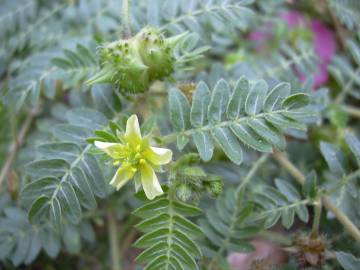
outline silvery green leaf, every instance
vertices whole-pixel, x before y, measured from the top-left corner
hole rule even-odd
[[[329,167],[332,172],[337,174],[339,175],[343,175],[345,174],[344,161],[344,156],[342,152],[334,145],[326,142],[320,142],[320,148],[321,152]]]
[[[237,82],[235,86],[228,105],[227,110],[227,115],[229,119],[236,119],[238,118],[245,113],[245,102],[250,90],[249,88],[249,84],[248,80],[244,77],[241,77]]]
[[[225,115],[226,108],[229,101],[230,93],[230,91],[228,83],[223,79],[220,79],[216,84],[212,92],[210,103],[208,109],[208,118],[211,123],[217,123],[222,121]]]
[[[266,82],[262,80],[260,80],[255,83],[251,88],[246,99],[245,106],[245,110],[248,115],[255,115],[259,113],[262,109],[265,97],[268,90],[268,86]]]
[[[212,136],[230,160],[236,164],[240,165],[243,159],[243,155],[241,147],[237,139],[233,134],[228,128],[222,128],[220,127],[215,129],[211,131]]]
[[[269,112],[274,111],[280,108],[281,108],[282,101],[289,95],[291,91],[289,83],[279,83],[268,93],[265,99],[263,109],[265,112]]]
[[[172,88],[169,93],[170,115],[170,119],[173,126],[176,131],[183,131],[189,128],[190,126],[190,107],[189,103],[187,99],[181,91],[175,88]]]
[[[198,151],[202,160],[207,161],[209,161],[212,157],[214,149],[214,147],[210,133],[205,131],[199,131],[193,133],[193,138]]]
[[[210,91],[208,87],[204,82],[200,82],[197,86],[195,91],[193,95],[192,104],[190,115],[191,124],[195,127],[200,127],[205,125],[207,121],[207,113],[208,107],[210,100]]]
[[[360,259],[353,256],[352,254],[338,251],[339,252],[335,252],[336,257],[338,261],[343,268],[345,270],[357,270],[359,265],[360,265]]]

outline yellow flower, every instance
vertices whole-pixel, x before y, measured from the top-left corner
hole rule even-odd
[[[169,163],[172,158],[172,151],[168,149],[153,147],[151,146],[148,138],[142,138],[139,125],[138,119],[136,115],[132,115],[127,121],[125,135],[117,134],[122,143],[110,143],[98,141],[94,142],[96,147],[100,149],[114,159],[114,165],[120,165],[110,184],[118,190],[134,177],[137,172],[139,172],[142,186],[148,199],[152,200],[157,196],[163,194],[163,191],[155,173],[153,168]]]

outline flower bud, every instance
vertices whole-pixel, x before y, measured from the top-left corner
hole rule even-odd
[[[177,187],[176,191],[176,195],[181,201],[186,202],[190,201],[192,197],[192,192],[191,187],[185,184],[181,184]]]

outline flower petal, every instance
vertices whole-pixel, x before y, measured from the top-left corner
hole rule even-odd
[[[162,165],[166,164],[170,162],[172,158],[172,152],[170,149],[154,147],[149,147],[144,153],[144,157],[153,164],[156,165]]]
[[[142,164],[140,169],[141,173],[141,180],[144,191],[148,199],[152,200],[153,199],[157,196],[163,194],[163,191],[155,173],[151,166],[148,163],[144,162],[146,163]]]
[[[126,141],[130,143],[132,146],[136,146],[141,143],[142,139],[139,124],[138,119],[136,115],[131,115],[133,116],[130,116],[128,120],[127,120],[125,136]]]
[[[116,190],[118,190],[123,186],[133,177],[135,172],[133,171],[131,167],[123,167],[119,168],[109,184],[116,188]]]
[[[100,149],[114,159],[119,159],[123,157],[124,151],[124,145],[123,145],[119,143],[110,143],[98,141],[95,141],[94,143],[96,147]]]

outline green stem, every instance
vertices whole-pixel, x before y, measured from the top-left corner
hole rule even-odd
[[[120,261],[120,250],[118,241],[119,239],[117,228],[117,225],[115,217],[115,213],[111,210],[109,210],[107,214],[108,228],[108,233],[109,243],[111,250],[112,270],[122,270],[121,264]]]
[[[354,117],[359,118],[360,118],[360,109],[359,109],[356,107],[351,106],[347,105],[345,105],[341,107],[345,112]]]
[[[193,127],[189,129],[183,131],[177,132],[172,133],[162,137],[162,145],[165,145],[173,142],[176,141],[177,137],[181,135],[191,137],[194,133],[201,132],[210,132],[215,129],[218,128],[222,128],[229,127],[234,124],[241,124],[245,123],[251,119],[255,118],[260,119],[265,119],[269,116],[280,115],[289,111],[287,110],[281,109],[276,111],[268,112],[263,112],[258,114],[254,116],[243,116],[233,119],[220,122],[214,124],[210,124],[200,127]]]
[[[127,39],[131,37],[130,19],[129,10],[129,4],[130,0],[123,0],[122,3],[122,19],[123,33],[123,37]]]
[[[319,229],[321,216],[322,206],[321,200],[318,200],[314,205],[314,210],[315,214],[312,227],[312,231],[311,235],[314,239],[315,238],[319,235]]]
[[[253,177],[261,165],[267,160],[269,156],[268,154],[264,154],[263,156],[254,163],[252,167],[236,190],[236,195],[238,195],[241,191],[242,187],[243,189]]]
[[[41,109],[41,105],[39,104],[38,104],[30,110],[18,133],[14,139],[13,143],[9,146],[7,157],[0,171],[0,188],[2,183],[5,179],[6,179],[12,167],[12,165],[16,158],[17,153],[20,148],[24,142],[24,141],[29,130],[30,129],[34,119],[39,114]]]
[[[360,242],[360,231],[354,224],[336,205],[332,203],[329,197],[325,195],[321,196],[322,203],[326,209],[332,212],[338,220],[347,230],[349,234],[359,242]],[[274,152],[273,156],[281,166],[282,165],[302,186],[305,182],[305,177],[297,167],[286,157],[284,153],[278,152]]]

